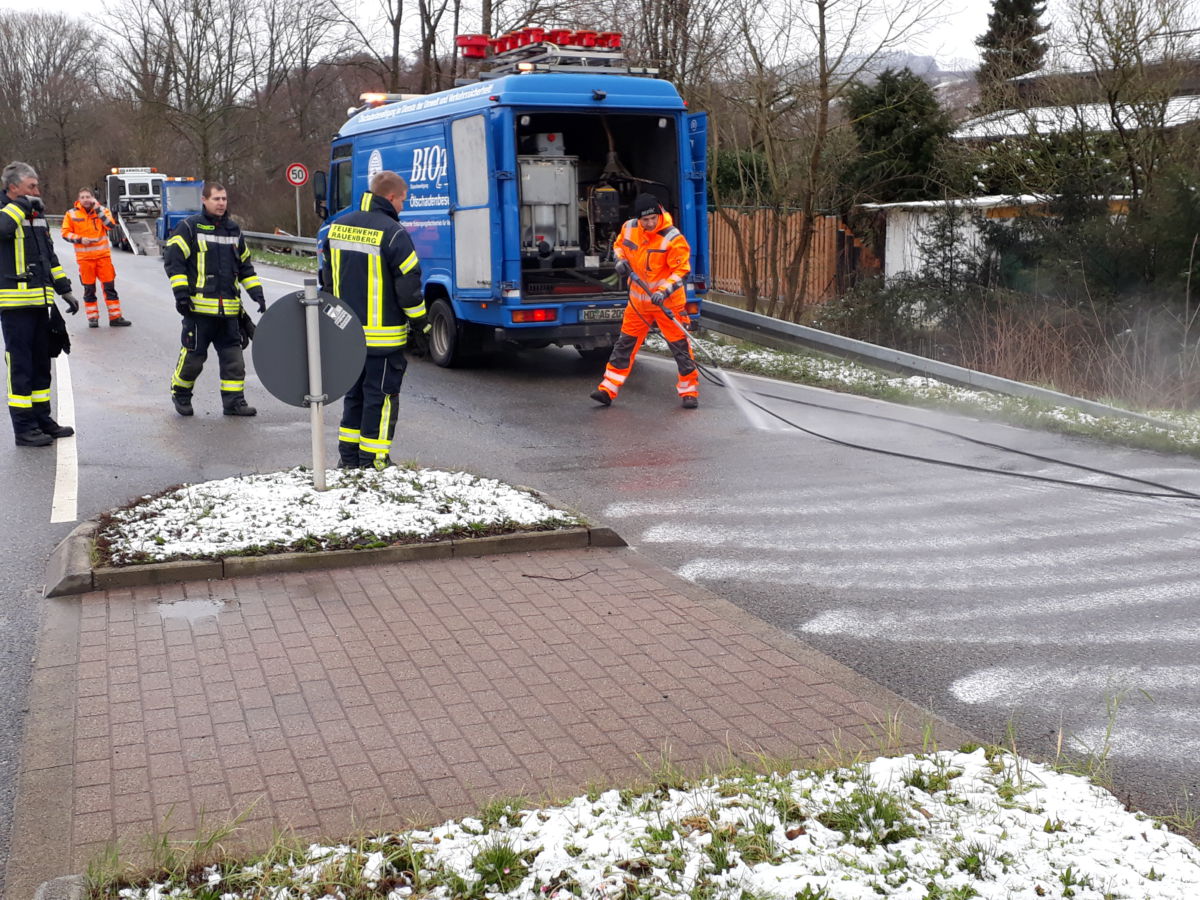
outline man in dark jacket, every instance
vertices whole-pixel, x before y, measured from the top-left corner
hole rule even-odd
[[[372,177],[356,211],[343,217],[330,227],[323,251],[324,284],[354,311],[364,326],[368,354],[360,377],[345,397],[339,437],[340,468],[383,468],[390,464],[389,454],[396,424],[396,403],[407,364],[404,346],[424,347],[429,327],[421,286],[421,271],[411,238],[397,217],[407,196],[407,183],[396,172],[380,171]]]
[[[59,425],[50,415],[51,364],[50,319],[55,293],[62,295],[71,314],[77,313],[80,305],[71,292],[71,285],[55,254],[42,203],[37,172],[24,162],[11,162],[0,175],[0,307],[0,323],[5,341],[9,408],[17,446],[49,446],[57,439],[74,435],[73,427]]]
[[[254,416],[257,409],[247,404],[244,395],[245,364],[238,320],[242,311],[239,289],[244,289],[262,312],[267,308],[264,293],[239,226],[227,216],[228,199],[226,189],[217,182],[206,182],[202,192],[202,213],[185,218],[175,229],[163,250],[163,261],[174,295],[176,308],[183,318],[182,345],[171,383],[173,405],[180,416],[193,416],[192,397],[195,382],[202,370],[210,344],[217,350],[223,414],[233,416]]]

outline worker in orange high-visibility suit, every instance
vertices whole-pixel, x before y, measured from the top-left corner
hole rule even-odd
[[[110,327],[130,326],[131,322],[122,316],[119,297],[115,287],[115,271],[111,257],[111,248],[108,234],[118,227],[110,211],[101,206],[90,189],[84,188],[79,191],[75,206],[63,215],[62,237],[74,246],[80,279],[83,284],[83,297],[89,327],[99,327],[99,319],[96,280],[102,282]]]
[[[634,201],[634,218],[626,221],[614,243],[618,274],[629,277],[629,301],[624,313],[620,335],[615,343],[602,382],[589,397],[605,406],[610,405],[629,376],[638,351],[653,324],[657,324],[673,354],[678,368],[677,390],[684,408],[693,409],[698,407],[698,372],[688,337],[668,312],[681,322],[687,321],[685,279],[690,270],[690,246],[653,195],[642,193]]]

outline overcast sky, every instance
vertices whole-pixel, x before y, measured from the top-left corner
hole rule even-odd
[[[988,14],[992,6],[992,0],[947,0],[944,12],[946,23],[934,27],[920,43],[910,48],[912,52],[935,57],[942,68],[954,68],[955,60],[964,60],[974,64],[978,62],[978,49],[974,45],[974,39],[986,31]],[[0,8],[61,12],[85,19],[94,18],[101,6],[81,0],[0,0]],[[1049,16],[1044,16],[1043,22],[1049,24]]]

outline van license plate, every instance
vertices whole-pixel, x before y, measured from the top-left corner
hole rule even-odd
[[[599,308],[585,309],[581,311],[581,321],[614,321],[619,320],[623,317],[624,307],[615,307],[613,308]]]

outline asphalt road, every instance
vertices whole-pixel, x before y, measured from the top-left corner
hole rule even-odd
[[[744,377],[736,378],[743,398],[703,383],[699,411],[678,408],[671,363],[645,354],[615,406],[601,409],[588,399],[599,371],[570,350],[553,350],[493,355],[471,369],[445,370],[420,360],[411,366],[401,397],[394,459],[469,471],[539,488],[615,529],[640,551],[918,703],[992,740],[1013,734],[1020,751],[1051,756],[1061,739],[1109,762],[1117,793],[1153,813],[1200,802],[1196,758],[1200,756],[1198,502],[1125,496],[1004,476],[1021,473],[1128,488],[1135,486],[847,411],[888,415],[1079,463],[1200,490],[1200,465],[1187,459],[1140,452]],[[71,396],[78,438],[51,450],[0,445],[5,561],[0,577],[0,836],[8,834],[21,725],[47,555],[76,522],[170,485],[311,462],[308,413],[270,398],[249,373],[247,394],[259,417],[237,420],[221,416],[214,353],[197,385],[194,419],[180,419],[169,404],[169,376],[178,352],[178,322],[159,260],[119,254],[115,262],[129,329],[86,329],[81,315],[70,321],[74,346],[67,373],[56,372],[56,397]],[[809,429],[843,441],[997,470],[978,473],[849,448],[797,430],[747,404],[746,397]],[[300,286],[301,274],[263,268],[267,296],[273,299]],[[338,413],[326,412],[326,444],[333,453]],[[78,500],[70,502],[71,450],[77,459]]]

